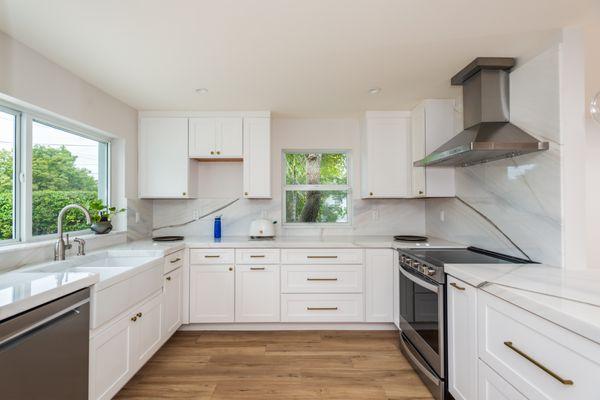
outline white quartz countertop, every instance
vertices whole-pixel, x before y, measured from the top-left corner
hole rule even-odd
[[[320,237],[308,236],[285,236],[277,237],[271,240],[252,240],[244,236],[234,236],[224,237],[218,240],[208,236],[186,236],[183,241],[171,242],[154,242],[149,239],[130,242],[116,247],[116,249],[146,250],[153,249],[168,254],[186,247],[191,248],[317,248],[386,248],[451,247],[467,247],[464,245],[450,242],[435,238],[431,238],[426,242],[395,242],[392,236],[349,236],[324,236]]]
[[[568,270],[541,264],[453,264],[445,267],[446,273],[531,312],[600,344],[600,270]]]
[[[0,275],[0,321],[25,311],[63,296],[93,285],[99,281],[98,274],[86,272],[42,272],[38,273],[26,272],[19,272],[18,270]]]

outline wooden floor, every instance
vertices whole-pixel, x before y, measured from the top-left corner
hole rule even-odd
[[[398,348],[398,333],[390,331],[290,331],[280,332],[177,332],[119,393],[116,399],[255,399],[264,400],[277,399],[428,399],[432,398]]]

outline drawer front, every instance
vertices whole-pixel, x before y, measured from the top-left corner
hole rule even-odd
[[[600,346],[580,336],[520,308],[486,293],[482,291],[478,299],[478,328],[479,344],[478,349],[479,357],[520,392],[530,399],[592,399],[598,396],[597,381],[600,374]]]
[[[180,250],[173,253],[166,256],[165,255],[164,269],[163,273],[166,274],[178,268],[183,266],[184,250]]]
[[[281,267],[281,289],[282,293],[362,293],[363,289],[363,275],[364,273],[362,265],[285,265]]]
[[[524,396],[508,383],[494,371],[483,362],[478,359],[478,395],[468,399],[491,400],[527,400]]]
[[[234,264],[234,249],[190,249],[190,264]]]
[[[237,249],[236,252],[236,264],[279,264],[280,260],[280,253],[279,249]]]
[[[281,253],[282,264],[363,264],[363,249],[283,249]]]
[[[364,315],[363,294],[281,294],[281,322],[364,322]]]

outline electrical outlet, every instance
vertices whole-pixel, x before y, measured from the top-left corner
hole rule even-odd
[[[199,211],[198,209],[194,209],[193,212],[192,219],[195,220],[199,218]]]
[[[445,222],[445,210],[441,210],[440,213],[440,220],[441,222]]]
[[[372,220],[375,221],[379,220],[380,215],[378,206],[372,210]]]

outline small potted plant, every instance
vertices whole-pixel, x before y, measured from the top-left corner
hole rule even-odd
[[[90,213],[92,220],[91,230],[98,234],[106,234],[110,232],[113,227],[111,223],[111,218],[115,215],[122,212],[127,210],[124,208],[118,209],[115,207],[110,207],[102,202],[100,199],[92,200],[88,205],[88,209]]]

